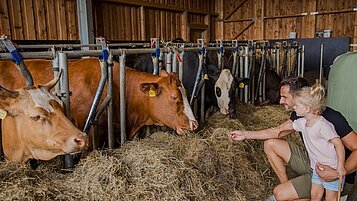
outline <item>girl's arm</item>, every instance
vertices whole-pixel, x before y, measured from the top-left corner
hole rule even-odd
[[[238,130],[228,133],[228,137],[231,139],[241,141],[241,140],[250,139],[264,140],[274,138],[280,138],[289,134],[293,131],[292,122],[290,119],[276,127],[255,131],[242,131]]]
[[[339,174],[339,176],[344,176],[346,173],[345,166],[344,168],[345,162],[345,152],[344,145],[342,143],[341,139],[338,137],[332,139],[329,141],[334,144],[337,154],[338,161],[337,170]]]

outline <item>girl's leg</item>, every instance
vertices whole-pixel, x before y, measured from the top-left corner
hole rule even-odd
[[[317,185],[319,184],[312,183],[311,194],[311,201],[321,201],[324,191],[324,189],[322,185]]]
[[[338,192],[336,191],[326,190],[326,195],[325,200],[328,201],[336,201],[337,199]]]

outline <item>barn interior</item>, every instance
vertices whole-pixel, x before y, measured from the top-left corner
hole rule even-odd
[[[188,100],[200,125],[198,130],[179,135],[171,128],[154,126],[141,128],[141,137],[126,141],[125,121],[121,121],[119,130],[113,121],[108,120],[108,134],[108,138],[102,145],[92,144],[94,151],[84,151],[73,160],[72,155],[60,156],[48,161],[37,161],[34,169],[33,162],[20,163],[7,160],[0,148],[0,200],[240,200],[244,201],[265,200],[280,182],[264,153],[264,140],[231,141],[227,136],[229,132],[236,130],[260,130],[278,126],[289,118],[290,114],[279,103],[279,97],[271,95],[272,81],[268,79],[267,69],[279,77],[278,88],[274,91],[279,93],[279,82],[287,76],[301,76],[313,84],[317,79],[327,90],[327,105],[341,112],[355,131],[357,127],[357,119],[355,115],[357,96],[353,91],[355,84],[354,72],[357,59],[357,1],[353,0],[143,0],[0,0],[0,60],[16,60],[11,53],[9,42],[18,49],[24,59],[53,59],[55,53],[66,53],[65,60],[74,58],[97,57],[101,60],[107,56],[124,66],[137,63],[139,53],[149,55],[151,68],[140,69],[156,75],[163,68],[170,72],[176,72],[181,81],[185,75],[180,66],[185,55],[191,53],[205,56],[197,59],[197,76],[192,78],[195,86]],[[208,108],[201,102],[209,92],[198,88],[204,78],[202,67],[209,64],[215,65],[219,69],[230,68],[234,77],[249,78],[249,82],[235,91],[235,114],[223,115],[217,107]],[[91,106],[83,131],[94,136],[102,128],[95,125],[95,116],[99,113],[116,115],[125,120],[125,112],[118,114],[110,112],[105,105],[98,105],[104,98]],[[283,138],[304,146],[299,134],[296,132]],[[70,102],[71,91],[67,89],[64,93],[68,97],[62,99],[65,104]]]

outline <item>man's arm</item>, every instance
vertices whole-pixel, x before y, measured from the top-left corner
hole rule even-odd
[[[341,139],[345,147],[352,151],[351,155],[349,156],[345,162],[345,169],[348,175],[349,174],[357,170],[357,134],[353,131],[350,132],[350,133],[345,136]],[[320,164],[317,163],[315,169],[320,178],[326,181],[332,181],[337,179],[338,177],[338,172],[334,169],[328,166]]]
[[[251,139],[264,140],[274,138],[280,138],[289,134],[293,131],[292,126],[292,122],[289,118],[287,121],[276,127],[255,131],[238,131],[240,130],[233,131],[228,134],[228,137],[234,140],[239,140]]]
[[[357,170],[357,134],[353,131],[341,139],[345,147],[352,151],[352,152],[348,158],[347,158],[345,163],[345,167],[347,174],[349,174]]]

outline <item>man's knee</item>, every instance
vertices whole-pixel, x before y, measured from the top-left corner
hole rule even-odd
[[[283,190],[279,184],[278,186],[277,186],[273,189],[273,193],[277,201],[282,200],[285,198],[284,192],[284,188]]]
[[[269,140],[265,140],[264,143],[264,152],[267,154],[273,151],[277,145],[277,139],[267,139]]]

